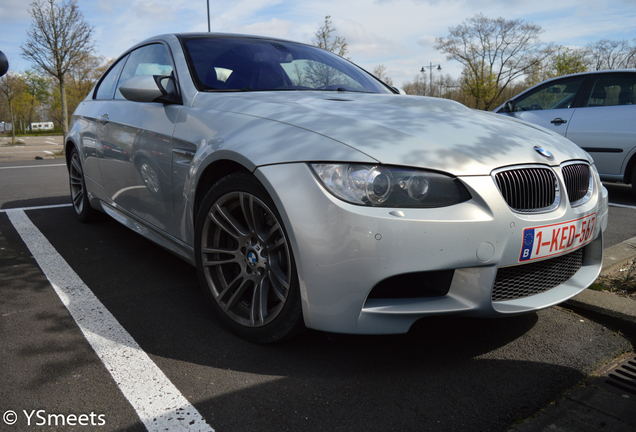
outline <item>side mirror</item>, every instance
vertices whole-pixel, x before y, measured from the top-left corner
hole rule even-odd
[[[119,87],[119,90],[126,99],[137,102],[155,102],[175,104],[181,103],[181,99],[176,92],[176,88],[173,76],[145,75],[125,79]]]
[[[515,105],[513,101],[511,100],[510,100],[505,103],[503,108],[503,112],[514,112],[515,108]]]
[[[5,75],[9,68],[9,63],[7,58],[5,54],[1,51],[0,52],[0,77],[4,75]]]
[[[402,95],[406,95],[406,92],[402,89],[398,87],[390,87],[399,94]]]

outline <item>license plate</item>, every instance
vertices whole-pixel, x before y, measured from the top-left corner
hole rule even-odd
[[[574,220],[566,222],[524,229],[523,236],[523,243],[519,261],[521,262],[558,255],[574,250],[590,242],[593,234],[596,221],[596,213]]]

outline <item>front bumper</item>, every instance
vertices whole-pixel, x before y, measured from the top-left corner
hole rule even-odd
[[[566,200],[562,200],[558,208],[548,213],[527,215],[511,212],[490,176],[461,177],[473,197],[470,201],[449,207],[429,209],[399,209],[356,206],[341,201],[323,189],[306,164],[287,164],[261,167],[255,173],[272,196],[284,221],[294,254],[299,277],[305,323],[310,328],[331,332],[361,334],[393,334],[406,332],[416,320],[426,316],[440,314],[457,314],[490,317],[531,312],[563,302],[587,288],[601,271],[603,245],[602,232],[607,225],[607,192],[595,178],[596,186],[593,197],[581,207],[572,208]],[[591,242],[585,245],[583,265],[569,280],[545,292],[520,299],[492,302],[491,295],[498,268],[518,265],[525,228],[574,220],[595,212],[597,220]],[[448,294],[438,297],[398,299],[368,298],[370,292],[379,282],[394,276],[408,273],[455,269]]]

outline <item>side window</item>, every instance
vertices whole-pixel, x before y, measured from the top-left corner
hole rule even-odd
[[[167,48],[161,44],[151,44],[139,48],[131,52],[122,72],[117,85],[118,88],[124,80],[129,78],[142,75],[169,75],[173,72],[173,67],[170,55]],[[115,95],[115,99],[124,99],[118,89]]]
[[[584,104],[585,107],[605,106],[632,105],[636,105],[636,74],[627,73],[623,74],[602,74],[597,77],[593,83],[591,91]]]
[[[125,63],[126,56],[119,61],[109,70],[100,83],[96,91],[94,98],[97,99],[112,99],[114,93],[118,78],[122,68]]]
[[[577,94],[586,78],[585,76],[580,76],[554,81],[539,87],[533,91],[515,100],[515,107],[514,111],[525,111],[570,108],[574,102]]]

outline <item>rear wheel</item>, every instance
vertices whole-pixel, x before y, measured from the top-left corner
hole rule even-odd
[[[298,279],[289,240],[273,202],[261,184],[248,173],[235,173],[221,180],[210,189],[204,199],[196,221],[195,253],[199,278],[206,296],[224,324],[241,337],[252,341],[264,343],[284,339],[298,333],[303,327]]]
[[[636,192],[636,166],[634,166],[632,170],[631,179],[631,185],[634,192]]]
[[[97,211],[90,206],[87,193],[84,175],[80,158],[77,149],[73,148],[70,155],[69,176],[70,190],[73,207],[75,211],[77,219],[81,222],[89,222],[95,219]]]

